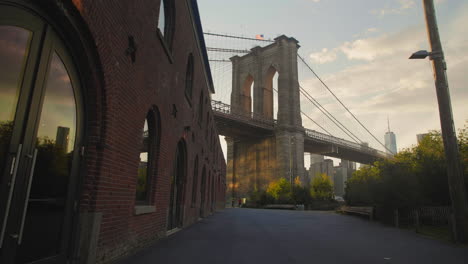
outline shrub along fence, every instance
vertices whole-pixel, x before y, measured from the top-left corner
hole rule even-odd
[[[389,224],[397,226],[412,226],[417,227],[418,225],[422,225],[443,226],[451,224],[451,207],[436,206],[438,207],[426,207],[403,209],[398,209],[394,210],[378,207],[375,208],[376,219],[386,224]]]
[[[380,207],[375,207],[375,218],[379,221],[385,224],[392,225],[396,227],[414,228],[418,232],[420,231],[421,227],[428,226],[439,228],[441,227],[450,230],[451,236],[453,241],[456,241],[456,226],[455,226],[451,207],[437,206],[431,207],[410,208],[402,209],[387,209]]]

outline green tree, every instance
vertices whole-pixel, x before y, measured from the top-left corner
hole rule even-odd
[[[316,200],[332,200],[333,198],[333,186],[331,181],[328,175],[324,173],[318,175],[312,180],[310,193],[311,193],[312,198]]]
[[[373,166],[367,165],[365,166],[361,166],[360,169],[354,172],[352,177],[346,182],[345,193],[345,198],[346,202],[351,205],[374,205],[375,188],[376,184],[380,181],[380,172],[378,166]]]
[[[371,192],[374,202],[378,205],[390,208],[401,208],[418,206],[422,203],[420,185],[418,178],[416,175],[415,165],[414,152],[410,150],[404,150],[394,156],[394,158],[385,160],[377,163],[379,174],[379,179],[373,186],[374,188]]]
[[[459,130],[458,140],[459,144],[459,149],[461,158],[462,166],[464,173],[464,180],[467,192],[468,194],[468,121],[467,119],[463,128]]]
[[[311,200],[311,195],[309,189],[306,187],[301,186],[301,182],[299,177],[295,177],[292,193],[292,200],[293,200],[295,204],[302,204],[307,205],[305,204],[310,204]]]
[[[287,203],[291,202],[291,186],[289,180],[288,182],[285,178],[281,178],[278,180],[270,183],[267,189],[267,194],[274,198],[277,203]]]
[[[431,131],[428,135],[424,137],[418,145],[412,149],[415,160],[415,172],[418,178],[420,185],[421,193],[424,199],[424,204],[429,205],[450,205],[450,199],[448,186],[447,169],[442,138],[440,132],[435,131]]]
[[[451,204],[448,186],[447,170],[442,137],[439,131],[431,131],[428,135],[424,137],[418,145],[400,152],[390,159],[381,160],[371,165],[362,167],[353,174],[346,184],[346,191],[345,198],[348,204],[355,205],[377,205],[387,207],[396,208],[415,207],[423,205],[430,206],[447,206]],[[463,128],[459,130],[458,141],[465,181],[465,185],[468,191],[468,121]]]

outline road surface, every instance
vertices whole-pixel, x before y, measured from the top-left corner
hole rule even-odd
[[[355,216],[338,215],[333,212],[302,211],[249,209],[231,208],[217,213],[150,246],[134,255],[121,260],[119,264],[165,263],[170,264],[264,264],[320,264],[337,263],[341,264],[386,263],[396,264],[405,263],[439,263],[448,264],[455,263],[468,264],[468,247],[456,246],[421,236],[411,231],[393,228]]]

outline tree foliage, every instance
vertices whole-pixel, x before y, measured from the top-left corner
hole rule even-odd
[[[400,152],[392,158],[376,162],[369,166],[364,166],[357,170],[347,182],[345,198],[347,202],[352,205],[375,205],[393,208],[400,208],[420,206],[424,205],[429,206],[445,206],[450,204],[450,200],[447,175],[447,167],[444,152],[443,141],[440,132],[436,131],[431,131],[428,135],[424,137],[418,145]],[[458,140],[461,157],[462,167],[464,171],[465,185],[468,191],[468,128],[467,123],[464,128],[459,131]]]
[[[318,175],[312,180],[310,193],[312,198],[316,200],[332,200],[333,198],[333,185],[330,178],[327,174],[323,173]]]
[[[256,191],[250,194],[249,201],[257,206],[262,206],[268,204],[302,204],[306,205],[315,200],[330,200],[333,196],[333,189],[330,178],[326,175],[320,176],[322,180],[317,180],[315,186],[313,183],[311,189],[305,186],[302,186],[299,177],[296,177],[292,186],[286,178],[281,178],[270,183],[265,191]],[[313,198],[312,193],[316,194]]]
[[[280,203],[286,203],[290,202],[292,197],[291,192],[291,185],[285,178],[281,178],[277,181],[271,182],[268,187],[266,192],[277,201]]]

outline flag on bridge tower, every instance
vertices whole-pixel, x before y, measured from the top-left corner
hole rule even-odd
[[[262,34],[258,34],[258,36],[257,34],[255,38],[259,40],[264,40],[264,35]]]

